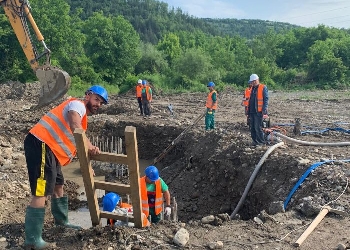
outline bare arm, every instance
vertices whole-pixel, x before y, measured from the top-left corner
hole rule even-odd
[[[165,199],[166,205],[166,206],[170,206],[170,193],[168,190],[164,192],[163,195]]]
[[[71,110],[68,113],[68,119],[70,128],[73,133],[76,128],[82,128],[82,124],[81,123],[82,119],[78,112]],[[90,154],[99,154],[100,152],[99,148],[93,145],[92,144],[88,138],[88,150]]]

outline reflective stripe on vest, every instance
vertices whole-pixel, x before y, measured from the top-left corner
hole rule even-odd
[[[142,211],[146,216],[147,218],[149,215],[149,207],[147,191],[146,180],[146,176],[140,178],[140,179],[141,199]],[[163,199],[163,195],[161,190],[161,186],[160,179],[159,179],[154,183],[155,185],[155,190],[156,194],[155,201],[155,214],[158,215],[162,210]]]
[[[77,99],[72,98],[62,103],[58,106],[49,111],[46,115],[43,116],[40,120],[29,132],[46,144],[47,144],[54,154],[62,167],[71,162],[76,154],[76,147],[74,137],[68,123],[64,118],[63,111],[65,106],[70,102]],[[85,131],[87,128],[87,115],[85,114],[82,118],[82,127]]]
[[[208,95],[206,103],[206,107],[211,109],[215,109],[215,110],[217,109],[217,105],[218,101],[216,101],[213,107],[213,102],[212,97],[213,93],[218,93],[214,90],[212,91],[208,94]]]

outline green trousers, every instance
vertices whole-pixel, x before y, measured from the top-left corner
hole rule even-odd
[[[151,223],[158,223],[161,219],[161,213],[157,215],[155,213],[155,209],[153,208],[149,208],[149,214],[151,217]]]
[[[214,121],[215,114],[215,110],[212,110],[212,111],[211,115],[209,112],[209,108],[207,108],[207,111],[205,117],[205,130],[208,130],[215,129],[215,119]]]

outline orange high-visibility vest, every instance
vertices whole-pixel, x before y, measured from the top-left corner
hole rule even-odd
[[[136,88],[136,97],[141,97],[142,96],[142,92],[143,86],[141,85],[137,85]]]
[[[263,104],[263,90],[265,86],[264,84],[260,84],[259,83],[256,97],[257,99],[257,110],[258,112],[262,112]],[[249,99],[250,97],[251,92],[250,91],[249,95],[248,101]],[[249,101],[248,102],[247,108],[248,106],[249,108]]]
[[[206,103],[206,107],[212,109],[216,110],[217,109],[217,105],[218,101],[216,101],[213,107],[213,102],[212,97],[213,93],[218,93],[214,90],[212,91],[208,94],[208,95]]]
[[[46,144],[47,144],[54,154],[62,167],[70,163],[76,154],[76,146],[74,137],[69,125],[68,121],[66,121],[63,114],[63,110],[66,105],[70,102],[78,99],[72,98],[67,100],[51,110],[39,120],[39,121],[29,132]],[[82,127],[85,131],[87,128],[87,115],[85,114],[82,118]]]
[[[142,207],[142,211],[146,216],[147,218],[149,215],[149,204],[147,192],[146,181],[146,176],[140,178],[141,199]],[[154,203],[155,209],[155,214],[157,215],[161,213],[162,209],[163,200],[163,196],[161,188],[161,183],[159,178],[155,183],[155,190],[156,194],[155,199],[155,205]]]
[[[249,96],[250,98],[251,87],[247,87],[249,88],[246,88],[244,94],[242,102],[242,105],[246,107],[249,105]]]
[[[143,87],[145,88],[146,96],[147,96],[147,100],[150,101],[152,100],[152,96],[150,92],[150,89],[152,89],[148,86]]]

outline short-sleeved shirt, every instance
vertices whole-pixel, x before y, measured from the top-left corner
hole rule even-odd
[[[154,192],[155,192],[155,184],[153,183],[147,183],[146,181],[146,185],[147,191]],[[161,179],[163,178],[160,178],[162,192],[164,192],[168,191],[168,187],[166,183]]]
[[[65,119],[68,124],[68,112],[71,111],[76,111],[82,118],[86,113],[86,108],[83,102],[82,102],[78,100],[73,100],[66,105],[63,110],[64,116]]]

